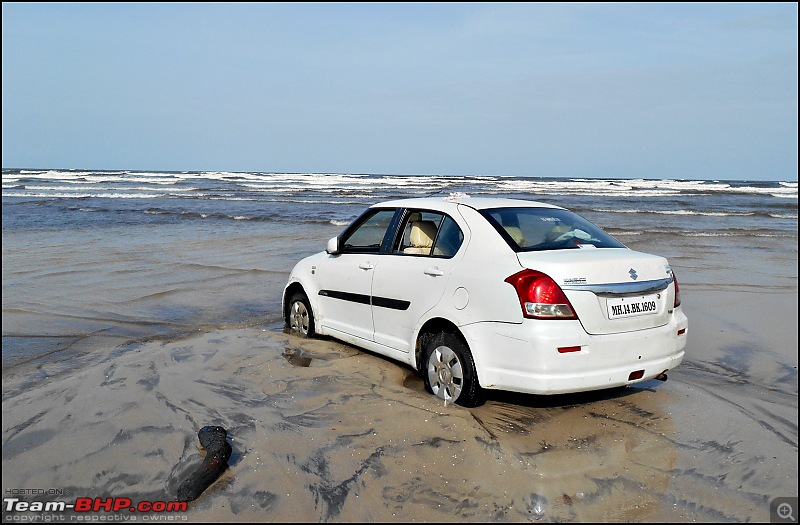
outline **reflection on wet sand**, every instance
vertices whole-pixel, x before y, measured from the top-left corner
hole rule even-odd
[[[632,388],[619,390],[549,398],[503,394],[495,401],[471,411],[473,417],[488,436],[476,438],[506,462],[516,462],[524,468],[508,468],[516,472],[516,481],[530,490],[530,494],[522,494],[523,507],[516,510],[524,517],[544,518],[557,521],[638,521],[646,519],[661,505],[660,497],[670,481],[669,470],[674,466],[677,456],[675,448],[666,436],[672,433],[671,419],[664,413],[663,396],[652,390]]]
[[[440,521],[458,519],[473,521],[634,521],[660,519],[672,515],[664,500],[677,460],[673,423],[665,408],[668,395],[656,389],[640,388],[552,398],[494,393],[485,405],[471,410],[444,404],[424,391],[421,379],[404,366],[337,343],[247,329],[224,331],[172,343],[151,343],[75,375],[5,399],[2,412],[17,421],[4,429],[4,483],[8,486],[67,486],[73,496],[175,497],[178,479],[203,459],[196,446],[196,431],[207,424],[224,426],[232,437],[233,453],[228,471],[190,506],[189,515],[205,520],[332,521]]]

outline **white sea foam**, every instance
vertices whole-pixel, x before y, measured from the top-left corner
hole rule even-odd
[[[740,232],[696,232],[698,231],[688,232],[681,232],[681,236],[704,238],[727,237],[742,237],[744,234]],[[745,235],[749,236],[763,238],[788,238],[793,236],[786,233],[773,233],[749,232]]]
[[[87,188],[85,185],[80,187],[66,186],[51,186],[25,185],[25,190],[34,191],[85,191],[92,190],[125,191],[158,192],[163,193],[164,187],[151,187],[143,186],[119,188],[108,188],[107,185],[92,183],[85,183],[97,186],[96,188]],[[180,193],[198,191],[200,188],[170,188],[169,193],[175,192]]]
[[[424,195],[438,192],[459,191],[476,195],[525,194],[535,198],[539,196],[576,196],[618,198],[679,197],[683,199],[706,198],[713,195],[748,195],[785,200],[797,200],[797,182],[751,183],[717,181],[626,179],[548,179],[501,176],[383,175],[314,173],[227,172],[223,171],[193,172],[101,171],[71,170],[10,170],[3,173],[2,196],[8,197],[52,198],[87,197],[118,198],[190,197],[200,199],[239,201],[260,201],[259,195],[276,199],[281,196],[309,203],[358,204],[360,198],[374,200],[383,196]],[[731,211],[703,212],[699,200],[697,205],[683,205],[679,210],[629,210],[603,209],[598,211],[613,213],[658,213],[666,215],[691,215],[715,217],[753,215]],[[250,192],[252,196],[242,196],[241,189]]]
[[[719,217],[732,216],[751,216],[755,214],[751,212],[706,212],[694,210],[687,210],[683,209],[675,210],[655,210],[633,209],[591,209],[595,212],[608,213],[615,213],[638,214],[649,213],[667,215],[690,215]]]
[[[607,196],[626,196],[632,193],[639,196],[703,195],[715,193],[758,194],[770,195],[780,198],[797,198],[797,182],[784,181],[765,185],[737,185],[733,183],[717,181],[628,179],[563,179],[516,178],[500,176],[474,176],[470,177],[444,176],[339,174],[327,173],[267,173],[210,171],[206,172],[89,171],[82,170],[23,170],[18,172],[10,171],[3,174],[3,182],[16,182],[23,178],[56,181],[72,184],[101,183],[125,183],[136,182],[159,185],[176,185],[191,180],[214,180],[268,192],[271,188],[295,191],[299,188],[311,188],[323,191],[380,187],[407,191],[413,189],[442,189],[454,185],[473,187],[477,193],[577,194]]]
[[[206,197],[210,200],[233,201],[256,202],[261,202],[261,199],[238,197],[221,196],[217,195],[211,196],[203,196]]]
[[[300,204],[319,204],[319,200],[291,199],[293,198],[271,198],[269,199],[262,199],[267,202],[278,202]],[[365,202],[343,199],[330,199],[325,202],[329,204],[363,206]],[[352,199],[352,196],[348,197]]]
[[[58,198],[98,198],[121,199],[149,199],[169,196],[164,194],[147,193],[149,194],[133,193],[130,194],[117,192],[113,193],[65,193],[49,192],[45,193],[27,192],[15,192],[3,192],[3,197],[19,197]]]

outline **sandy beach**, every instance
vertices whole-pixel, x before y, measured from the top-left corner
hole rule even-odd
[[[145,343],[110,356],[85,369],[25,390],[30,373],[3,380],[3,488],[8,489],[58,489],[59,495],[19,497],[23,501],[126,497],[136,501],[174,501],[177,486],[201,460],[196,432],[206,424],[226,427],[233,449],[229,470],[183,512],[170,514],[172,519],[195,521],[351,522],[402,521],[768,521],[771,498],[797,495],[797,353],[786,362],[749,363],[751,341],[796,348],[796,331],[773,329],[797,320],[797,291],[786,294],[751,294],[754,303],[774,305],[759,317],[735,307],[729,292],[689,290],[692,355],[663,382],[649,381],[628,389],[569,396],[543,397],[494,393],[486,404],[472,410],[442,403],[425,392],[421,380],[405,366],[330,340],[306,339],[259,327],[211,331],[181,340]],[[125,512],[120,517],[145,519],[148,515]],[[4,511],[4,519],[19,519],[19,513]],[[71,518],[100,519],[85,513]]]
[[[285,201],[263,200],[240,185],[240,176],[205,178],[198,176],[179,184],[204,186],[203,194],[231,193],[231,200],[139,198],[53,199],[3,197],[3,326],[2,473],[5,521],[113,521],[274,522],[769,522],[773,498],[797,497],[798,347],[796,199],[765,195],[743,183],[711,196],[713,184],[675,182],[666,196],[648,197],[653,190],[644,181],[640,196],[574,196],[598,223],[607,225],[631,249],[667,256],[678,279],[689,326],[685,360],[664,382],[649,381],[621,390],[551,397],[491,392],[485,405],[472,409],[446,405],[424,391],[422,380],[406,366],[329,339],[304,339],[283,333],[279,299],[293,263],[322,248],[362,206],[364,184],[349,183],[347,206],[328,196],[333,184],[324,176],[310,176],[299,203],[297,181],[280,190],[283,177],[252,176],[286,194]],[[184,510],[173,512],[130,512],[129,506],[174,502],[179,485],[204,461],[197,432],[208,425],[225,427],[233,451],[227,471]],[[93,502],[131,502],[118,512],[33,511],[32,504]],[[116,192],[133,177],[139,187],[147,177],[104,175]],[[588,183],[551,181],[569,192]],[[619,182],[597,182],[602,191],[618,188]],[[40,184],[23,173],[16,184]],[[769,192],[797,188],[774,183]],[[491,180],[486,190],[507,181]]]

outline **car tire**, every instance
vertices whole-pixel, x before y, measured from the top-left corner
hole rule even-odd
[[[287,329],[292,333],[306,337],[312,337],[315,333],[315,322],[312,308],[306,294],[302,292],[296,292],[291,297],[287,304],[286,319]]]
[[[441,332],[432,337],[426,345],[422,373],[426,390],[446,402],[451,402],[466,407],[474,407],[483,403],[484,399],[483,391],[479,384],[475,365],[468,347],[461,338],[451,332]]]

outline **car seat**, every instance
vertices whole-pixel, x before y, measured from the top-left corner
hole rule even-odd
[[[436,224],[432,221],[425,220],[414,222],[411,227],[410,238],[411,246],[404,249],[403,252],[409,254],[430,255],[432,246],[437,234],[437,229]]]

